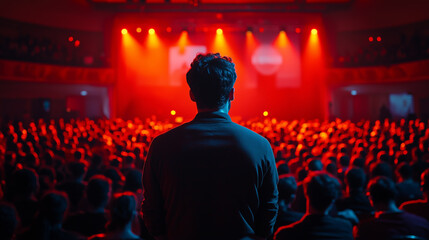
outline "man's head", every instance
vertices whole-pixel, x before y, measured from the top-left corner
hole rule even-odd
[[[381,206],[385,206],[389,204],[394,203],[397,193],[396,186],[394,182],[389,178],[384,176],[378,176],[370,181],[369,183],[368,190],[370,195],[370,199],[372,204],[377,211],[377,208]]]
[[[237,77],[235,70],[235,66],[230,57],[221,57],[219,53],[213,54],[210,53],[205,55],[201,54],[197,55],[193,62],[191,63],[191,67],[187,73],[186,78],[187,78],[187,82],[191,90],[191,99],[196,102],[198,108],[202,108],[217,109],[225,105],[229,100],[233,100],[233,86]]]
[[[324,172],[312,172],[304,181],[304,188],[307,200],[310,206],[317,211],[324,212],[330,208],[339,195],[340,185],[337,179]]]

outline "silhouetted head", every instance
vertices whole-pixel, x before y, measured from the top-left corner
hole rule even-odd
[[[0,238],[3,239],[8,240],[12,239],[14,232],[17,227],[18,223],[18,220],[17,213],[13,205],[6,203],[2,202],[1,204],[0,202]]]
[[[289,174],[279,175],[278,189],[279,193],[279,199],[285,200],[286,204],[289,204],[294,200],[297,189],[297,184],[295,178],[291,175]]]
[[[423,192],[425,193],[429,193],[429,169],[426,169],[421,175],[421,187]]]
[[[351,167],[353,168],[348,169],[345,176],[345,181],[350,190],[359,189],[363,190],[365,186],[366,180],[366,176],[364,170],[360,168],[356,167]]]
[[[136,169],[131,169],[126,175],[126,180],[124,186],[124,191],[138,192],[136,191],[143,188],[141,178],[142,180],[142,172]]]
[[[132,221],[136,213],[136,206],[137,202],[136,198],[134,194],[130,192],[126,192],[115,194],[110,207],[111,218],[108,224],[107,228],[111,231],[115,229],[121,229],[125,227],[125,226]]]
[[[68,207],[68,200],[67,195],[63,192],[56,191],[52,191],[44,195],[40,201],[39,208],[39,216],[46,220],[52,225],[58,224],[62,223],[64,215]]]
[[[36,172],[32,169],[25,168],[16,171],[12,174],[11,178],[8,184],[8,193],[9,193],[15,196],[20,196],[24,198],[29,198],[38,191],[38,176]]]
[[[235,70],[235,66],[230,57],[221,57],[219,53],[213,54],[210,53],[206,54],[198,54],[191,64],[191,67],[186,75],[187,81],[191,91],[191,99],[196,102],[198,108],[206,108],[215,109],[223,106],[230,100],[232,100],[231,95],[233,90],[233,86],[237,77]]]
[[[310,205],[315,209],[319,211],[325,211],[332,205],[339,195],[340,185],[337,179],[324,172],[312,172],[304,181],[304,187],[305,193]]]
[[[93,207],[104,207],[107,205],[111,191],[111,189],[112,181],[108,178],[102,175],[96,175],[92,177],[91,178],[88,183],[86,189],[86,193],[88,201]]]
[[[370,195],[370,199],[374,206],[378,205],[379,204],[383,204],[385,205],[391,202],[394,202],[397,195],[397,192],[395,183],[389,178],[384,176],[380,176],[373,179],[369,182],[368,189]]]
[[[401,162],[396,168],[396,175],[402,179],[403,180],[407,180],[412,178],[413,174],[413,170],[411,166],[407,163],[405,162]]]

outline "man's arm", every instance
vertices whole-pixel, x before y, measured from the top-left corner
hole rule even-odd
[[[278,191],[277,187],[278,181],[278,174],[273,153],[271,147],[267,141],[265,165],[266,163],[266,170],[262,184],[259,190],[260,198],[260,204],[257,216],[255,223],[255,234],[262,237],[267,237],[273,234],[273,228],[276,220],[278,209]]]
[[[157,175],[156,167],[159,163],[157,157],[159,153],[156,148],[156,140],[155,138],[150,147],[148,155],[144,166],[142,179],[144,199],[142,205],[142,211],[144,223],[148,230],[150,234],[156,238],[161,235],[164,235],[166,232],[165,219],[165,212],[163,206],[164,201],[162,197],[162,194]]]

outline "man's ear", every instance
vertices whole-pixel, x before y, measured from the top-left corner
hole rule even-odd
[[[234,100],[235,96],[235,90],[236,89],[232,88],[229,94],[229,99],[230,101]]]
[[[189,90],[189,94],[192,101],[195,102],[195,100],[196,102],[195,97],[191,90]]]

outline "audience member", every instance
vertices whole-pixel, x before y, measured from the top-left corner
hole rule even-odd
[[[413,170],[411,166],[407,163],[405,162],[401,162],[396,168],[396,175],[398,179],[398,181],[396,185],[398,192],[397,202],[399,205],[403,203],[404,202],[412,200],[421,199],[422,197],[422,192],[421,192],[419,183],[415,182],[412,177],[413,177]]]
[[[340,239],[344,240],[349,239],[353,239],[352,225],[349,221],[336,217],[329,216],[328,214],[339,194],[340,188],[338,180],[323,172],[313,172],[305,179],[304,186],[305,194],[307,201],[307,211],[304,217],[299,221],[290,225],[284,226],[279,228],[274,237],[276,240],[291,239]]]
[[[356,240],[361,240],[398,239],[404,239],[405,236],[414,236],[429,240],[429,222],[425,219],[416,215],[401,211],[397,207],[395,201],[397,194],[396,186],[390,178],[384,176],[380,176],[371,180],[368,188],[370,196],[370,201],[376,212],[374,219],[359,223],[355,236]]]
[[[410,201],[403,203],[400,207],[400,209],[405,211],[422,217],[429,221],[429,190],[429,169],[427,169],[422,173],[421,178],[421,188],[423,193],[424,199],[422,200],[416,200]]]
[[[137,204],[136,199],[133,193],[129,192],[124,192],[126,193],[115,194],[110,209],[110,219],[107,225],[107,229],[106,233],[102,234],[98,234],[93,236],[88,239],[93,240],[119,240],[138,239],[142,239],[132,232],[132,223],[136,216],[136,208]]]
[[[4,202],[0,202],[0,239],[5,240],[10,240],[14,239],[15,231],[17,229],[19,221],[18,222],[18,217],[15,209],[12,205]]]
[[[80,162],[71,162],[67,164],[68,180],[58,185],[57,188],[58,190],[66,192],[69,198],[70,202],[69,211],[74,212],[78,211],[81,201],[83,197],[85,188],[85,184],[83,181],[84,176],[86,171],[86,167],[84,163]]]
[[[101,233],[105,233],[105,226],[107,222],[107,216],[106,207],[109,201],[112,192],[111,185],[112,185],[111,180],[101,175],[96,175],[91,178],[86,187],[86,196],[88,204],[87,210],[71,215],[67,217],[64,224],[64,228],[68,230],[73,231],[85,236],[90,236]]]

